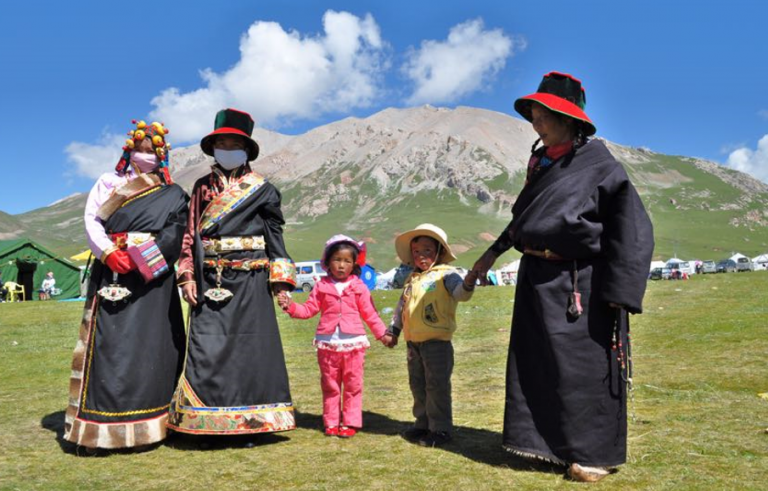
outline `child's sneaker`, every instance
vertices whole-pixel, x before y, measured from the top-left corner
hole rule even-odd
[[[436,432],[431,432],[423,438],[419,439],[418,443],[422,446],[429,447],[439,447],[453,440],[449,432],[443,431],[438,431]]]
[[[328,436],[339,436],[339,429],[336,425],[332,427],[326,427],[325,430],[325,435]]]
[[[354,428],[345,426],[341,426],[338,430],[338,436],[342,438],[350,438],[354,436],[357,432]]]
[[[425,437],[430,433],[427,429],[411,427],[402,432],[401,436],[405,439],[412,442],[416,442]]]

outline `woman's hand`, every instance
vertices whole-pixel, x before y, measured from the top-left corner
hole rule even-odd
[[[474,274],[479,281],[481,286],[485,286],[488,284],[487,275],[488,272],[494,264],[497,257],[491,250],[488,250],[476,261],[470,273]]]
[[[292,303],[293,303],[291,298],[289,292],[285,291],[279,291],[277,294],[277,298],[278,304],[283,311],[287,311]]]
[[[197,289],[195,281],[191,281],[182,285],[182,294],[183,298],[189,305],[193,307],[197,306]]]

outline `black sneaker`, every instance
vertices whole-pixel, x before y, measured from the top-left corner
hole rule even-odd
[[[435,432],[431,432],[424,437],[420,439],[418,443],[422,446],[427,447],[439,447],[451,441],[452,438],[449,432],[443,431],[439,431]]]
[[[406,440],[414,442],[418,441],[425,437],[429,434],[429,431],[426,429],[411,427],[402,432],[401,435]]]

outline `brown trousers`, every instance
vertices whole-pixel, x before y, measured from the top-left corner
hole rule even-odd
[[[407,342],[407,356],[410,388],[414,399],[413,414],[416,419],[414,427],[435,432],[440,431],[450,432],[452,428],[452,412],[451,379],[454,363],[454,351],[451,341],[430,340],[423,342]]]

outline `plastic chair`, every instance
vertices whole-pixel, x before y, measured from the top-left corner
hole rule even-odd
[[[12,302],[17,301],[21,298],[21,301],[25,301],[26,299],[24,286],[10,281],[3,284],[7,291],[6,297],[6,301]]]

